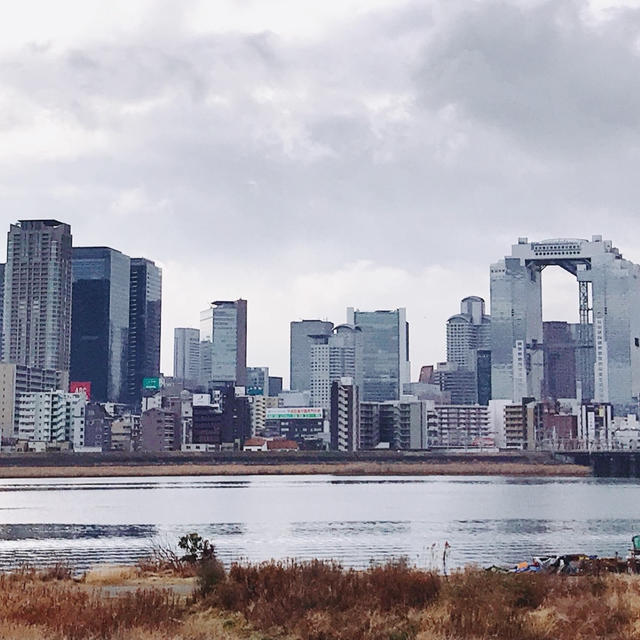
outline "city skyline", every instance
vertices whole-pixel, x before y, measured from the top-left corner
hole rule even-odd
[[[70,224],[78,245],[112,247],[128,255],[150,256],[164,271],[163,371],[171,372],[173,327],[196,326],[198,313],[210,299],[249,299],[249,364],[269,363],[273,372],[288,377],[287,346],[289,320],[320,317],[341,323],[346,305],[367,309],[406,307],[412,327],[413,380],[422,363],[443,360],[442,327],[460,299],[471,294],[489,298],[485,267],[521,234],[537,239],[600,234],[612,238],[631,261],[640,262],[640,247],[619,242],[640,232],[636,208],[640,187],[634,177],[637,115],[634,79],[639,71],[633,36],[640,17],[624,4],[601,2],[398,2],[386,0],[304,3],[273,2],[267,12],[258,2],[170,3],[160,12],[149,2],[126,2],[105,15],[96,1],[65,1],[53,9],[26,3],[12,11],[0,27],[0,78],[7,89],[5,126],[0,133],[5,180],[0,184],[4,207],[14,219],[55,218]],[[571,319],[561,302],[574,294],[573,283],[560,277],[558,287],[544,287],[561,313],[546,314],[546,319]]]
[[[577,284],[572,276],[561,273],[561,268],[553,266],[545,270],[544,279],[546,284],[543,288],[543,321],[577,321]],[[431,307],[434,316],[444,318],[443,325],[437,328],[435,333],[422,335],[416,331],[415,324],[420,326],[420,322],[414,322],[411,312],[411,308],[407,308],[407,317],[411,325],[411,348],[410,352],[411,380],[417,380],[420,367],[424,365],[447,361],[446,324],[451,315],[451,310],[446,308],[443,303],[436,308]],[[155,260],[156,265],[163,270],[162,294],[163,298],[161,360],[160,373],[166,376],[173,376],[174,352],[174,330],[179,327],[166,326],[164,307],[171,306],[171,301],[166,299],[164,284],[166,274],[159,261]],[[277,355],[268,365],[272,372],[284,378],[286,389],[289,385],[290,358],[289,353],[290,339],[289,320],[285,326],[286,340],[283,346],[284,356],[279,349],[271,351]],[[259,342],[251,337],[252,313],[248,313],[247,318],[249,328],[247,332],[247,366],[259,366],[259,361],[253,357],[253,347],[260,347]],[[490,302],[489,287],[490,281],[488,264],[486,266],[485,289],[482,294],[468,290],[464,285],[460,285],[460,291],[467,291],[463,297],[479,295],[485,299],[487,306]],[[348,313],[349,305],[334,316],[318,314],[324,320],[333,321],[337,327]],[[433,358],[413,356],[416,342],[423,347],[427,344],[427,348],[422,352],[440,354]],[[119,253],[119,248],[101,246],[89,247],[79,242],[74,235],[74,248],[99,249],[111,249]],[[191,323],[184,323],[183,327],[197,328],[201,322],[192,319]],[[275,361],[286,362],[282,370],[270,363]],[[356,306],[359,311],[371,311],[380,307],[360,308]],[[457,295],[457,289],[452,292],[451,297]],[[532,238],[533,241],[542,241],[542,238]],[[328,308],[336,307],[333,302]],[[423,326],[427,324],[423,316]],[[454,304],[459,304],[459,297]],[[201,309],[203,304],[197,303]]]
[[[627,260],[611,240],[595,234],[590,240],[561,238],[530,241],[521,235],[505,257],[490,265],[490,314],[482,297],[468,296],[460,301],[460,313],[449,317],[446,324],[447,362],[421,367],[419,382],[410,382],[410,325],[405,308],[378,310],[346,309],[346,323],[338,325],[317,320],[291,321],[291,371],[301,379],[287,395],[258,401],[254,396],[270,394],[269,368],[249,367],[252,388],[247,390],[247,300],[214,300],[200,314],[200,328],[190,330],[193,349],[176,329],[176,363],[194,351],[191,375],[199,378],[183,391],[183,378],[160,392],[160,339],[163,271],[149,258],[132,258],[107,247],[72,247],[71,225],[49,218],[11,223],[4,286],[4,316],[12,319],[3,328],[3,340],[10,364],[3,368],[3,432],[10,424],[20,440],[66,442],[66,446],[83,447],[106,429],[92,428],[85,439],[84,420],[87,395],[74,392],[85,385],[98,402],[124,399],[127,410],[141,409],[142,441],[132,418],[130,446],[159,447],[241,446],[246,437],[279,432],[319,447],[317,424],[271,424],[267,407],[314,407],[331,420],[331,446],[350,449],[381,442],[401,448],[422,448],[429,443],[479,445],[493,432],[497,446],[524,448],[563,442],[612,442],[612,423],[618,440],[637,410],[640,363],[640,326],[636,312],[640,301],[640,265]],[[545,321],[542,298],[544,270],[558,266],[577,279],[579,324]],[[465,435],[453,424],[472,418],[463,407],[473,408],[475,427]],[[71,346],[71,384],[63,350],[67,335]],[[365,407],[361,424],[359,403],[380,404],[379,410]],[[194,406],[204,407],[196,422],[190,423]],[[449,415],[448,403],[462,408]],[[604,418],[598,425],[588,415]]]

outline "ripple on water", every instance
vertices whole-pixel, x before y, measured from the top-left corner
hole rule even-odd
[[[97,564],[126,564],[148,554],[153,544],[174,544],[180,536],[195,530],[212,541],[224,563],[240,560],[261,561],[272,558],[332,559],[354,568],[403,556],[421,566],[440,566],[445,542],[450,544],[447,566],[509,564],[540,554],[577,551],[602,555],[625,554],[631,535],[640,531],[640,519],[633,518],[634,506],[640,499],[638,482],[596,481],[592,479],[415,478],[255,477],[142,478],[0,481],[0,567],[8,568],[27,563],[43,565],[64,560],[82,569]]]

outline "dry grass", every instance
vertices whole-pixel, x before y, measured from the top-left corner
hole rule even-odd
[[[93,569],[87,572],[84,577],[84,583],[91,586],[105,586],[129,584],[140,579],[141,575],[141,571],[137,567],[125,566],[106,566]]]
[[[54,467],[0,467],[0,478],[90,477],[199,476],[219,475],[226,476],[263,475],[396,475],[406,476],[461,475],[542,476],[583,477],[591,475],[590,467],[568,464],[552,464],[509,462],[496,462],[472,460],[468,462],[350,462],[328,463],[289,463],[274,465],[246,464],[236,463],[211,465],[205,464],[169,464],[147,465],[143,464]]]
[[[442,581],[436,574],[411,568],[402,562],[392,563],[364,571],[346,570],[335,564],[314,561],[307,563],[266,563],[256,566],[232,566],[225,581],[218,586],[206,601],[212,606],[240,613],[251,623],[263,631],[288,631],[299,637],[318,639],[325,638],[346,639],[363,637],[363,630],[367,629],[367,638],[388,638],[391,632],[405,635],[411,631],[411,623],[406,612],[426,607],[438,598]]]
[[[596,638],[614,640],[640,640],[640,580],[637,576],[615,575],[574,577],[538,574],[499,574],[473,569],[455,573],[447,579],[397,563],[358,572],[319,562],[282,564],[273,562],[257,566],[232,567],[227,578],[205,601],[205,606],[239,613],[257,629],[271,637],[285,635],[306,640],[453,640],[547,640],[559,638],[566,640],[589,640]]]
[[[536,574],[496,574],[475,569],[455,573],[447,578],[397,562],[363,571],[344,570],[339,565],[317,562],[303,563],[265,563],[260,565],[232,567],[207,597],[186,603],[166,589],[154,588],[122,593],[107,591],[119,575],[127,583],[133,574],[118,570],[97,573],[81,585],[68,580],[44,580],[44,574],[29,572],[0,575],[0,639],[49,640],[210,640],[260,640],[482,640],[640,640],[640,577],[623,575],[585,576],[576,577]]]
[[[154,630],[160,628],[171,629],[184,614],[184,608],[170,591],[158,589],[140,590],[125,593],[117,597],[108,598],[96,590],[87,590],[70,581],[44,581],[29,574],[0,574],[0,623],[8,630],[12,626],[43,630],[44,637],[77,640],[95,638],[115,638],[128,629]]]

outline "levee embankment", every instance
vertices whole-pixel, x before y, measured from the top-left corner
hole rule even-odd
[[[0,453],[0,478],[51,477],[96,477],[214,475],[303,475],[318,474],[341,475],[494,475],[517,476],[587,476],[591,474],[590,466],[566,463],[558,460],[548,453],[540,452],[417,452],[373,451],[352,453],[302,451],[277,453],[265,452],[174,452],[152,453],[140,452],[78,453],[62,452],[40,453]]]

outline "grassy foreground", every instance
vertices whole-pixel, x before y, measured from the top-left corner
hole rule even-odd
[[[131,568],[88,575],[82,582],[74,582],[64,570],[0,574],[0,638],[76,640],[98,638],[106,640],[203,640],[207,639],[238,640],[296,639],[315,640],[481,640],[490,639],[535,640],[640,639],[640,577],[614,574],[575,577],[535,574],[497,574],[471,568],[445,578],[435,573],[415,569],[399,562],[356,572],[328,563],[268,563],[250,566],[234,566],[226,572],[215,562],[196,569],[196,577],[189,579],[168,571],[161,574]],[[194,587],[192,595],[183,589],[176,589],[176,584]]]
[[[399,475],[431,476],[440,475],[483,475],[560,477],[583,477],[591,475],[591,468],[581,465],[510,462],[494,462],[471,460],[467,462],[354,462],[320,463],[252,464],[233,463],[209,464],[162,464],[102,465],[55,467],[37,466],[0,466],[0,478],[98,477],[185,476],[201,476],[220,475],[224,476],[261,475]]]

